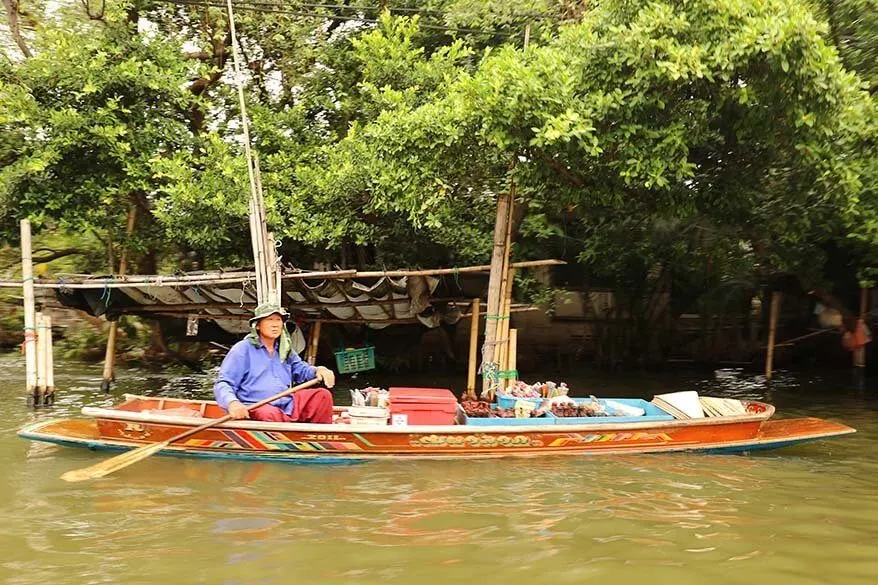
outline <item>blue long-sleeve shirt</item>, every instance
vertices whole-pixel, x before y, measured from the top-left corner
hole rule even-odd
[[[230,402],[237,400],[246,405],[254,404],[286,389],[293,383],[300,384],[316,377],[316,367],[308,365],[293,351],[285,361],[281,361],[278,352],[278,342],[271,357],[263,344],[257,346],[245,339],[236,343],[223,360],[214,387],[215,399],[220,406],[227,410]],[[292,415],[294,402],[293,396],[287,396],[270,403],[280,408],[288,415]]]

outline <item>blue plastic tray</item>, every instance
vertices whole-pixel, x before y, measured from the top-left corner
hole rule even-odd
[[[663,411],[653,404],[647,401],[640,399],[623,399],[612,398],[608,399],[598,399],[602,404],[606,405],[606,401],[608,400],[635,407],[645,410],[644,416],[616,416],[594,417],[558,417],[553,415],[555,424],[559,425],[582,424],[591,424],[598,423],[611,424],[637,422],[658,422],[675,420],[673,416]],[[591,398],[577,398],[573,399],[578,403],[585,403],[590,402]]]

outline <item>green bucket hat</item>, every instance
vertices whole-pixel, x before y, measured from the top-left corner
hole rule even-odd
[[[261,319],[276,313],[282,317],[285,322],[289,318],[289,313],[282,307],[278,304],[267,302],[259,305],[254,311],[254,316],[249,319],[249,324],[252,326]]]

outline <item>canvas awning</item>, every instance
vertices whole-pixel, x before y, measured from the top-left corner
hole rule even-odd
[[[282,275],[282,302],[296,321],[364,324],[375,329],[398,323],[419,323],[427,327],[454,323],[461,318],[463,308],[474,298],[484,297],[487,286],[489,265],[441,269],[362,272],[347,270],[325,272],[289,270]],[[247,331],[247,322],[256,304],[255,274],[251,271],[210,271],[167,276],[152,275],[112,276],[61,275],[52,279],[38,278],[34,284],[44,304],[58,304],[110,319],[127,314],[151,318],[209,319],[229,333],[238,334]],[[518,268],[561,264],[556,259],[516,263]],[[20,282],[3,281],[2,286],[21,286]]]

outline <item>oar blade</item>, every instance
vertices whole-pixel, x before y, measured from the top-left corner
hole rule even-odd
[[[70,482],[77,482],[100,478],[151,456],[169,445],[168,440],[163,442],[147,445],[121,454],[89,467],[73,470],[67,472],[61,475],[61,479]]]

